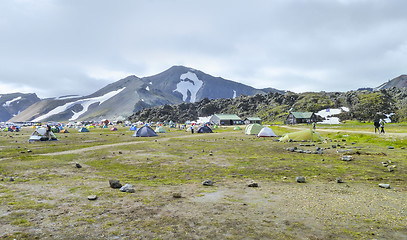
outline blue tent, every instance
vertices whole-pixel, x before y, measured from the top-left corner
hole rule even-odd
[[[136,132],[132,135],[135,137],[151,137],[158,136],[154,130],[150,127],[146,126],[144,126],[142,127],[135,131]]]
[[[198,128],[197,133],[213,133],[212,129],[210,128],[206,125],[204,126],[202,126]]]
[[[89,130],[87,128],[83,127],[77,132],[89,132]]]
[[[134,126],[131,126],[129,130],[132,131],[136,131],[137,129],[137,127],[133,125]]]

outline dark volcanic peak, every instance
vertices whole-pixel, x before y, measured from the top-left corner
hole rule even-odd
[[[400,76],[393,79],[375,88],[375,90],[379,90],[393,88],[391,87],[402,88],[406,88],[407,86],[407,75],[403,74],[405,75],[400,75]]]

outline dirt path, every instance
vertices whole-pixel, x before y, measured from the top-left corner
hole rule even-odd
[[[77,154],[89,151],[97,150],[106,148],[113,147],[128,145],[135,145],[140,143],[144,143],[145,142],[137,141],[131,141],[129,142],[124,142],[112,144],[107,144],[90,147],[83,148],[79,149],[70,150],[58,152],[39,154],[37,155],[48,156],[52,156],[70,154]],[[173,138],[190,138],[195,136],[191,134],[192,135],[186,135],[170,137],[163,138],[159,138],[159,141],[167,141]],[[214,135],[217,134],[221,134],[219,133],[213,133]]]
[[[405,138],[407,137],[407,133],[387,133],[383,135],[379,135],[373,132],[367,131],[357,131],[353,130],[335,129],[327,129],[317,128],[316,131],[323,132],[334,132],[332,133],[344,132],[357,134],[361,134],[376,135],[386,137],[392,137]],[[291,126],[283,125],[285,126],[278,126],[281,127],[291,129],[301,130],[308,129],[308,128],[295,127]]]

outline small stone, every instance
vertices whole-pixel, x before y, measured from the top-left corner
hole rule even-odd
[[[82,168],[82,166],[78,163],[77,163],[74,165],[78,168]]]
[[[209,153],[209,156],[213,156],[213,153]]]
[[[201,183],[205,186],[213,186],[214,182],[211,180],[206,180]]]
[[[33,151],[31,150],[27,150],[28,153],[31,153]]]
[[[296,177],[296,181],[299,183],[305,183],[306,182],[305,177],[301,176],[297,176],[299,177]]]
[[[346,156],[342,156],[341,160],[344,161],[352,161],[353,159],[353,157],[349,155],[344,155]]]
[[[333,148],[334,148],[338,147],[335,145],[330,146]]]
[[[182,197],[181,193],[177,192],[175,192],[172,194],[173,198],[181,198]]]
[[[135,191],[133,187],[134,186],[130,184],[126,184],[120,188],[120,191],[123,192],[134,193]]]
[[[343,183],[345,182],[341,179],[343,178],[338,177],[337,179],[336,177],[336,182],[339,183]]]
[[[387,189],[388,189],[392,188],[390,186],[390,184],[387,184],[382,183],[378,184],[379,186],[379,187]]]
[[[387,170],[390,172],[393,172],[394,171],[394,167],[392,166],[387,166]]]
[[[388,146],[388,149],[394,149],[394,147],[392,146]]]
[[[115,188],[113,189],[118,189],[122,187],[122,184],[118,181],[120,180],[109,180],[110,187]]]
[[[248,183],[248,187],[259,187],[258,183],[254,181],[251,181]]]
[[[89,201],[90,200],[96,200],[97,198],[97,196],[95,195],[91,195],[87,197]]]
[[[11,176],[9,180],[10,182],[14,181],[14,178],[12,177]]]
[[[383,167],[387,167],[389,165],[388,162],[381,162],[383,166]]]
[[[117,153],[122,154],[122,152],[120,151]]]

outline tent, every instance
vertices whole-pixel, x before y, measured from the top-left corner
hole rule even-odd
[[[257,136],[260,137],[275,137],[277,136],[273,131],[271,128],[267,127],[263,127],[260,132],[259,132]]]
[[[70,132],[66,129],[62,130],[61,129],[61,133],[68,133]]]
[[[161,126],[157,126],[155,130],[155,132],[162,133],[167,133],[167,131]]]
[[[242,129],[238,126],[236,126],[235,125],[234,130],[240,130]]]
[[[263,127],[262,126],[262,125],[256,123],[254,124],[250,124],[246,126],[245,130],[245,134],[250,135],[255,135],[259,134],[259,133]]]
[[[212,129],[210,128],[206,125],[202,126],[198,128],[197,133],[213,133]]]
[[[320,134],[310,129],[306,129],[308,130],[304,130],[297,132],[289,133],[279,139],[281,141],[310,141],[314,142],[323,141],[323,139]]]
[[[117,131],[118,129],[114,127],[109,130],[113,131]]]
[[[87,128],[83,127],[81,129],[80,128],[78,132],[89,132],[89,130]]]
[[[7,132],[13,132],[13,129],[11,127],[7,127],[2,131]]]
[[[140,128],[132,135],[135,137],[150,137],[159,136],[156,133],[151,127],[148,126],[144,126]]]
[[[137,127],[133,125],[134,126],[131,126],[129,130],[132,131],[136,131],[137,129]]]
[[[51,130],[48,137],[46,128],[37,128],[32,134],[29,139],[29,142],[36,141],[42,141],[57,140],[57,139],[53,132]]]

